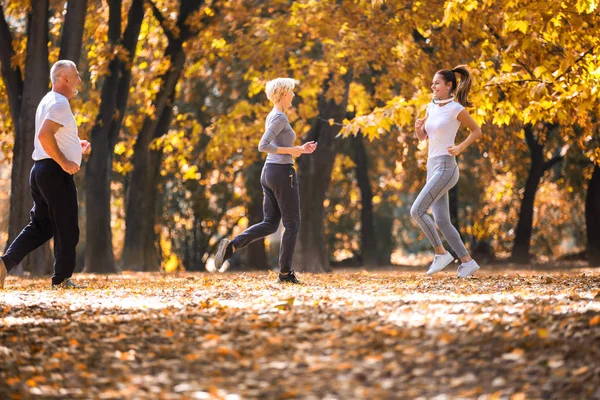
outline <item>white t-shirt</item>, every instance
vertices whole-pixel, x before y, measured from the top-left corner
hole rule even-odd
[[[445,155],[452,155],[448,152],[447,148],[454,145],[455,138],[460,124],[457,117],[464,108],[461,104],[455,101],[452,101],[442,106],[432,103],[429,104],[427,110],[428,116],[425,127],[428,137],[428,158]]]
[[[50,120],[62,125],[54,135],[60,150],[67,159],[80,165],[82,158],[82,150],[78,133],[78,128],[68,100],[64,95],[51,91],[44,96],[39,104],[36,113],[34,150],[31,158],[36,161],[51,158],[44,150],[38,138],[42,125],[46,119]]]

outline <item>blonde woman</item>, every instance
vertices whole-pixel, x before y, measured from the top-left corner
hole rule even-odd
[[[266,83],[266,96],[275,106],[266,118],[265,131],[258,145],[259,151],[268,153],[261,177],[261,183],[264,195],[263,209],[264,215],[263,221],[250,227],[231,241],[225,238],[219,244],[215,258],[215,269],[222,270],[226,269],[233,253],[255,241],[263,238],[276,232],[282,219],[285,230],[281,243],[279,258],[279,282],[300,283],[292,269],[292,264],[297,234],[300,227],[300,207],[298,183],[294,166],[294,158],[306,154],[312,154],[318,145],[314,142],[308,142],[300,146],[294,146],[296,135],[289,122],[286,112],[291,106],[294,95],[295,80],[288,78],[278,78]]]
[[[451,222],[450,217],[448,191],[458,183],[459,172],[455,157],[463,151],[482,135],[481,129],[465,108],[470,105],[468,99],[471,83],[470,73],[463,65],[450,70],[446,69],[438,71],[434,76],[431,88],[434,96],[433,101],[429,104],[425,118],[416,120],[415,127],[417,136],[420,141],[428,139],[427,182],[412,206],[410,213],[434,247],[435,253],[434,259],[427,273],[429,275],[441,271],[455,259],[444,247],[436,229],[436,224],[446,240],[462,262],[458,270],[458,277],[466,278],[479,269],[479,265],[470,256],[456,229]],[[466,126],[472,132],[462,143],[455,145],[456,134],[461,124]],[[435,219],[433,220],[427,213],[430,208]],[[457,82],[457,75],[460,79],[460,83]]]

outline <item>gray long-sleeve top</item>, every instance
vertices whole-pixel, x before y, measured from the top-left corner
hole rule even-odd
[[[296,135],[292,128],[286,115],[274,108],[266,118],[265,131],[259,143],[258,148],[259,151],[268,153],[266,160],[267,163],[285,164],[294,164],[293,156],[287,154],[277,154],[276,152],[279,147],[292,147],[295,141]]]

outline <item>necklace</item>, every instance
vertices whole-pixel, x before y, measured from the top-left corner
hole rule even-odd
[[[433,98],[432,102],[437,105],[438,104],[443,104],[448,103],[452,101],[454,101],[454,96],[451,96],[451,97],[447,99],[441,100],[436,97]]]

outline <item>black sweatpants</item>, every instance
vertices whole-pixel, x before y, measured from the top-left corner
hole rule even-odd
[[[75,267],[76,257],[76,248],[79,238],[77,192],[72,176],[66,172],[52,159],[45,159],[35,162],[30,174],[30,187],[34,205],[30,213],[30,222],[21,232],[9,247],[2,258],[9,271],[21,262],[24,257],[53,237],[55,262],[52,283],[57,284],[72,276]]]
[[[300,208],[298,183],[296,173],[292,164],[284,164],[266,163],[261,174],[261,183],[264,195],[263,209],[264,215],[263,221],[250,227],[240,235],[233,239],[232,243],[236,250],[245,247],[251,243],[276,232],[282,219],[285,230],[281,243],[279,258],[279,264],[280,272],[286,273],[291,271],[296,239],[300,226]]]

